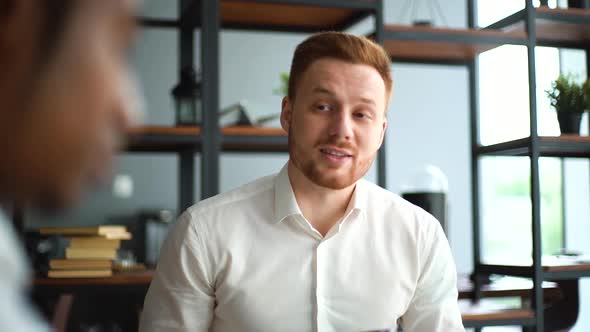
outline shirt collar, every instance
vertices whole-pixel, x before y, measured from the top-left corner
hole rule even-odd
[[[286,163],[277,175],[275,179],[275,186],[274,221],[277,223],[292,215],[303,215],[297,203],[288,175],[288,163]]]
[[[288,175],[288,163],[286,163],[277,175],[275,179],[275,186],[274,220],[277,224],[289,216],[298,215],[303,215],[297,203]],[[366,180],[360,179],[357,183],[345,215],[346,216],[355,211],[360,214],[362,214],[367,210],[368,190]]]
[[[349,212],[358,211],[359,213],[363,213],[367,210],[368,190],[366,180],[362,179],[357,181],[355,189],[353,195],[349,204],[350,207]]]

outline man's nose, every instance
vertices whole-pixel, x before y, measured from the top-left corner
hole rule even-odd
[[[345,140],[351,140],[353,133],[353,123],[352,118],[350,114],[344,110],[340,110],[342,111],[334,112],[330,120],[330,125],[329,132],[330,136]]]

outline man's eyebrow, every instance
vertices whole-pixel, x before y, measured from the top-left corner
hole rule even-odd
[[[370,104],[374,106],[376,105],[375,101],[373,99],[364,97],[361,97],[360,99],[363,103]]]
[[[324,87],[318,86],[320,87],[315,87],[312,91],[313,93],[317,93],[333,95],[335,94],[330,90]]]

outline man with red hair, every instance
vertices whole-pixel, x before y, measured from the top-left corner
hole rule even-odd
[[[311,36],[296,48],[291,68],[288,95],[282,101],[281,125],[288,132],[289,161],[277,175],[269,176],[194,205],[183,214],[163,246],[155,277],[148,290],[140,331],[360,331],[397,329],[398,324],[407,332],[464,332],[458,308],[455,267],[447,240],[438,221],[426,212],[390,192],[362,179],[372,164],[383,141],[387,125],[386,112],[392,89],[389,57],[381,47],[368,39],[335,32],[327,32]]]

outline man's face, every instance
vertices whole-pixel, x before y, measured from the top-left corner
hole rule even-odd
[[[320,186],[333,189],[341,189],[350,186],[367,173],[383,140],[387,122],[385,117],[386,97],[385,84],[377,70],[367,65],[350,63],[334,59],[321,59],[314,62],[302,76],[298,83],[294,101],[284,98],[281,119],[282,127],[288,132],[290,160],[308,179]]]
[[[10,126],[2,126],[11,137],[12,143],[5,165],[0,166],[0,189],[10,191],[6,195],[23,202],[27,202],[51,208],[65,207],[77,200],[85,186],[105,183],[109,178],[113,156],[132,117],[132,110],[137,103],[135,87],[128,72],[127,51],[133,35],[134,25],[131,1],[109,0],[105,1],[79,0],[74,6],[59,40],[56,49],[43,69],[24,78],[24,87],[30,90],[26,98],[8,103],[18,109],[0,110],[0,121],[10,120]],[[23,38],[23,43],[35,53],[35,45],[44,34],[39,31],[30,31]],[[29,62],[14,60],[15,64],[32,67],[35,56],[16,49],[11,49],[15,57],[30,58]],[[23,74],[13,79],[23,81]],[[11,96],[2,95],[5,100]],[[22,92],[16,91],[15,96]]]

